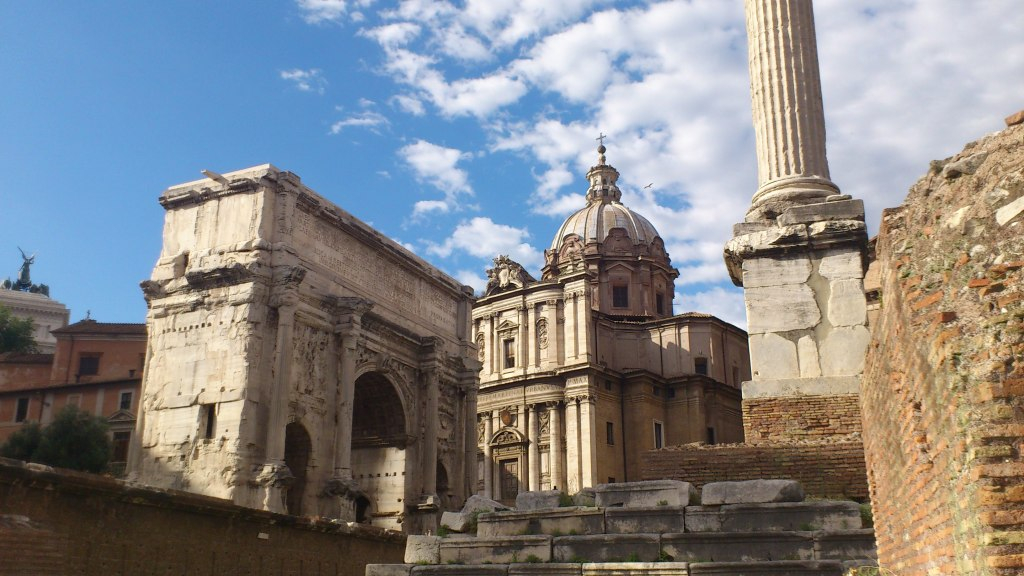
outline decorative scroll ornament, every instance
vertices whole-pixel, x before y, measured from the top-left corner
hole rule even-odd
[[[480,362],[484,362],[485,358],[485,339],[482,333],[477,336],[476,340],[478,359]]]
[[[548,345],[548,328],[546,319],[541,318],[537,321],[536,328],[536,335],[539,347],[541,350],[545,350]]]
[[[494,268],[487,269],[488,283],[484,295],[489,295],[512,288],[522,288],[536,281],[520,264],[512,260],[506,255],[501,255],[493,260]]]

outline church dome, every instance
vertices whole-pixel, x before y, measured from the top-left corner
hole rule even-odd
[[[584,245],[605,242],[613,228],[622,228],[634,245],[650,245],[653,240],[659,236],[653,225],[644,217],[620,203],[621,193],[616,184],[619,174],[616,169],[605,162],[605,146],[598,147],[599,155],[598,165],[591,168],[587,175],[590,185],[586,197],[587,205],[568,217],[556,233],[551,245],[552,250],[559,251],[567,238],[575,234]]]

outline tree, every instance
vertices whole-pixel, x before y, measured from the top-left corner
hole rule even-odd
[[[32,334],[34,326],[31,318],[22,319],[13,315],[8,307],[0,305],[0,353],[9,352],[36,352],[36,343]]]
[[[36,422],[24,422],[22,427],[16,431],[8,438],[7,442],[0,446],[0,457],[10,458],[19,460],[30,461],[40,442],[42,434],[42,427]]]
[[[40,431],[38,425],[27,425],[10,437],[7,443],[0,447],[0,452],[3,456],[21,459],[51,466],[96,473],[104,471],[110,458],[112,446],[108,434],[106,421],[102,418],[93,416],[69,404],[57,414],[54,421]],[[33,450],[32,448],[33,434],[38,434]]]

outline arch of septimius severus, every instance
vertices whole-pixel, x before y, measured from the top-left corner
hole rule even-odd
[[[414,532],[436,528],[437,511],[468,497],[475,458],[476,355],[468,333],[473,292],[305,187],[296,175],[265,165],[171,187],[159,199],[166,210],[163,248],[151,278],[142,284],[148,303],[149,340],[139,428],[129,466],[133,475],[146,484],[183,489],[233,500],[237,504],[294,514],[348,519]]]

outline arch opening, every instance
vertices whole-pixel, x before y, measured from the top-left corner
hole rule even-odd
[[[297,516],[302,515],[303,507],[303,500],[305,495],[312,444],[310,437],[304,426],[296,421],[287,425],[285,431],[285,464],[291,472],[294,479],[286,494],[286,508],[289,514]]]
[[[381,373],[371,372],[359,376],[355,381],[352,434],[352,465],[353,477],[358,483],[366,498],[355,501],[357,521],[401,531],[402,513],[404,508],[406,467],[406,446],[409,441],[403,404],[396,387]]]

